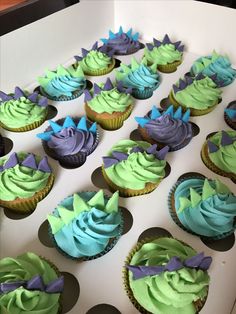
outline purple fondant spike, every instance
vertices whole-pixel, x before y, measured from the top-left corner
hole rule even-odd
[[[83,48],[81,49],[83,58],[86,57],[89,52],[89,51]]]
[[[178,41],[172,44],[174,45],[176,49],[180,46],[181,42],[182,41]]]
[[[94,95],[97,95],[101,93],[102,90],[95,82],[93,87],[94,93]]]
[[[49,283],[46,287],[45,292],[50,293],[61,293],[63,291],[64,285],[64,277],[62,276]]]
[[[4,167],[0,165],[0,171],[1,173],[4,169]]]
[[[21,163],[21,165],[35,170],[38,168],[36,163],[35,156],[35,154],[34,156],[31,152]]]
[[[98,48],[98,42],[96,41],[93,45],[91,50],[97,50]]]
[[[37,101],[38,96],[38,92],[34,92],[27,97],[31,102],[36,103]]]
[[[128,154],[121,152],[117,151],[113,151],[112,154],[112,156],[118,160],[118,161],[127,160],[128,156]]]
[[[195,78],[195,80],[201,80],[205,78],[205,76],[200,72]]]
[[[45,97],[41,97],[39,100],[38,105],[42,107],[46,107],[48,104],[48,99]]]
[[[91,100],[92,98],[91,94],[90,94],[89,90],[85,89],[84,92],[85,97],[84,98],[85,103],[86,102]]]
[[[41,172],[51,173],[52,171],[50,165],[49,165],[47,157],[46,156],[42,159],[41,159],[38,165],[38,170],[43,171]]]
[[[147,149],[146,150],[147,153],[150,154],[155,154],[157,149],[157,144],[154,144],[152,145]]]
[[[104,168],[108,168],[115,164],[117,164],[119,161],[117,159],[110,157],[108,157],[104,156],[106,157],[102,157],[104,166]]]
[[[130,152],[131,153],[144,152],[144,149],[142,147],[136,146],[132,148]]]
[[[182,90],[186,88],[187,84],[184,80],[180,79],[179,80],[179,89]]]
[[[103,46],[99,48],[99,51],[103,53],[107,53],[107,47],[108,46],[104,45]]]
[[[183,52],[184,50],[184,45],[182,45],[177,48],[177,49],[179,52]]]
[[[233,144],[234,141],[233,140],[227,133],[228,132],[222,131],[221,145],[224,146],[230,145]]]
[[[218,146],[209,140],[208,139],[207,144],[209,152],[209,153],[213,153],[218,151],[219,147],[218,149]]]
[[[212,262],[212,257],[208,256],[209,257],[204,257],[204,258],[201,263],[200,262],[199,268],[203,270],[208,270]]]
[[[107,80],[104,86],[103,90],[108,91],[112,89],[113,89],[113,85],[110,79],[111,78],[107,78]]]
[[[19,99],[21,97],[25,97],[25,95],[23,91],[18,87],[15,87],[14,98],[15,99]]]
[[[165,270],[170,271],[170,272],[178,270],[182,268],[183,268],[183,264],[180,259],[179,257],[174,257],[166,264],[165,269]]]
[[[175,85],[173,85],[173,90],[175,94],[180,91],[179,87],[178,87]]]
[[[111,58],[111,56],[112,58],[115,52],[115,50],[113,49],[108,50],[110,51],[104,52],[104,53]]]
[[[204,258],[204,253],[202,252],[194,256],[189,258],[184,261],[184,265],[191,268],[196,268],[200,265]]]
[[[217,73],[214,74],[209,77],[214,81],[218,80],[217,79]]]
[[[157,47],[161,46],[162,42],[154,38],[153,39],[153,43],[155,47]]]
[[[169,151],[170,147],[169,149],[169,146],[166,146],[164,147],[155,154],[156,158],[158,158],[160,160],[164,160],[166,156]]]
[[[118,81],[116,85],[117,90],[121,93],[125,91],[123,91],[124,89],[122,82],[123,81]]]
[[[152,51],[154,47],[154,45],[149,43],[147,43],[146,46],[149,51]]]
[[[133,87],[128,87],[130,88],[124,88],[124,93],[129,94],[131,94],[133,89],[131,88]]]
[[[193,78],[187,76],[186,78],[185,76],[185,80],[189,86],[190,85],[193,83],[193,80],[194,82]]]
[[[45,289],[45,287],[41,276],[40,275],[36,275],[36,276],[29,280],[26,285],[26,289],[31,290],[35,290],[44,291]]]
[[[133,276],[135,280],[138,279],[148,276],[158,275],[162,273],[165,269],[165,266],[140,266],[126,265],[126,266],[133,274]]]
[[[77,60],[75,61],[80,61],[84,58],[80,56],[75,56],[73,57]]]
[[[1,283],[0,286],[0,295],[4,293],[9,293],[7,292],[13,291],[22,286],[24,286],[25,282],[26,281],[17,281],[15,282],[11,282]]]
[[[8,95],[5,93],[1,91],[0,92],[0,96],[1,100],[5,102],[5,101],[9,101],[9,100],[13,99],[13,97],[9,95]]]
[[[5,171],[5,169],[7,169],[12,168],[18,164],[19,164],[19,161],[16,153],[12,153],[12,154],[4,165],[3,167]]]
[[[166,34],[163,39],[162,43],[165,44],[170,44],[171,42],[169,36]]]

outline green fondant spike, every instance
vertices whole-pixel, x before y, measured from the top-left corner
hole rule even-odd
[[[191,203],[192,207],[194,207],[201,202],[202,199],[200,195],[192,188],[190,188],[190,195]]]
[[[54,234],[61,230],[64,225],[64,223],[60,218],[50,214],[46,216],[48,217],[47,218],[49,223],[52,230],[53,235]]]
[[[216,192],[223,194],[227,194],[231,193],[230,189],[224,184],[219,180],[217,179],[215,180],[216,188]]]
[[[74,75],[76,77],[84,77],[84,73],[82,67],[79,65],[76,69],[76,70],[73,69],[75,68],[71,67],[75,72]]]
[[[179,200],[180,206],[178,210],[178,212],[181,212],[185,209],[189,207],[191,207],[191,202],[188,198],[184,197],[180,197]]]
[[[52,79],[42,77],[38,77],[38,81],[39,83],[43,88],[48,85],[48,82]]]
[[[76,216],[80,214],[80,213],[84,211],[88,211],[90,210],[90,206],[77,194],[74,194],[73,197],[73,206],[74,212],[76,215]]]
[[[46,77],[50,79],[50,80],[56,77],[58,75],[56,73],[47,69],[45,70],[46,76]]]
[[[105,212],[109,213],[116,212],[118,211],[118,207],[119,193],[117,190],[108,201],[105,208]]]
[[[157,64],[155,63],[151,65],[150,68],[153,72],[153,73],[157,73]]]
[[[99,209],[104,209],[105,203],[103,190],[101,190],[97,192],[88,202],[89,205],[93,207],[95,207]]]
[[[64,223],[65,224],[67,225],[68,224],[74,219],[76,215],[75,215],[74,211],[69,210],[62,206],[58,206],[57,209],[61,218]]]
[[[57,76],[64,76],[69,75],[69,72],[61,65],[60,64],[57,68],[56,74],[57,72]]]
[[[220,55],[214,50],[213,49],[212,56],[212,61],[214,61],[219,58]]]
[[[131,69],[134,70],[138,69],[140,65],[136,59],[134,58],[132,58],[131,61]]]
[[[203,63],[205,67],[206,67],[211,64],[212,61],[210,59],[206,58],[203,57],[202,60]]]
[[[130,67],[122,63],[121,64],[120,66],[124,73],[129,73],[131,71]]]
[[[145,57],[142,59],[140,64],[146,65],[147,67],[147,63],[148,63],[146,58]]]
[[[212,187],[207,179],[205,179],[202,192],[202,200],[206,200],[209,197],[215,194],[216,194],[216,192],[214,188],[212,188]]]

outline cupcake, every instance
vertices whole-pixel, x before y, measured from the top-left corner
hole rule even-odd
[[[38,77],[38,81],[40,85],[40,91],[43,95],[52,100],[57,101],[66,101],[74,99],[79,97],[83,92],[86,87],[86,79],[83,72],[82,67],[78,66],[75,70],[73,66],[71,66],[66,69],[61,65],[59,65],[56,70],[57,71],[52,71],[46,70],[46,77]]]
[[[122,127],[123,123],[129,116],[133,108],[133,101],[130,95],[131,89],[127,89],[123,88],[122,84],[118,84],[117,86],[113,85],[110,79],[108,78],[103,86],[100,86],[94,83],[94,88],[92,93],[90,94],[88,90],[85,91],[85,108],[86,114],[89,119],[98,123],[105,129],[110,130],[114,130],[118,129]]]
[[[157,107],[153,106],[152,110],[146,116],[142,117],[135,117],[135,120],[139,123],[138,129],[143,139],[148,142],[152,144],[158,144],[158,146],[169,146],[170,151],[175,151],[180,149],[187,145],[191,140],[193,136],[192,124],[189,122],[190,112],[189,108],[183,115],[182,112],[182,108],[180,107],[174,112],[173,106],[171,104],[166,111],[159,111]]]
[[[231,67],[231,63],[228,57],[219,54],[214,51],[213,50],[212,55],[211,55],[198,58],[193,64],[190,71],[191,75],[195,76],[200,73],[201,73],[206,76],[211,76],[216,74],[216,82],[218,86],[226,86],[232,83],[236,77],[236,70]]]
[[[118,190],[121,196],[129,197],[136,196],[152,192],[158,185],[166,175],[165,169],[167,165],[166,161],[164,159],[170,147],[166,146],[159,151],[156,149],[158,145],[152,145],[143,141],[121,140],[108,152],[108,156],[103,157],[103,164],[102,169],[103,175],[109,186],[114,191]]]
[[[98,48],[98,43],[96,42],[92,47],[90,51],[86,50],[87,49],[82,48],[82,57],[78,56],[74,56],[77,62],[74,66],[76,68],[80,65],[86,75],[95,76],[104,75],[112,71],[115,66],[115,59],[113,58],[114,52],[114,51],[109,49],[105,46]]]
[[[236,130],[236,101],[234,101],[230,103],[224,111],[224,117],[225,121],[229,126],[235,130]]]
[[[223,238],[234,232],[236,228],[236,196],[230,191],[228,187],[218,180],[209,180],[206,178],[194,176],[196,177],[186,177],[177,181],[177,182],[172,189],[169,196],[169,207],[171,215],[175,222],[183,229],[188,232],[199,236],[217,239]]]
[[[50,262],[34,253],[28,252],[15,257],[17,258],[7,257],[0,260],[0,283],[1,287],[0,294],[0,307],[1,313],[32,313],[57,314],[61,312],[61,297],[64,287],[64,278],[56,267]]]
[[[123,30],[121,25],[118,33],[113,33],[110,29],[109,34],[109,39],[101,38],[101,40],[106,48],[114,51],[114,55],[127,55],[132,54],[136,52],[141,49],[143,45],[138,41],[139,35],[139,33],[132,34],[132,29],[131,27],[127,33],[126,34]]]
[[[22,132],[29,131],[38,127],[47,119],[48,110],[47,108],[48,102],[46,98],[41,96],[37,92],[31,93],[26,91],[22,91],[19,87],[16,87],[14,93],[15,94],[5,94],[4,92],[0,92],[0,126],[10,131],[17,132]]]
[[[114,193],[110,198],[104,195],[103,190],[96,192],[80,192],[66,198],[57,206],[53,213],[48,215],[49,228],[49,232],[55,244],[55,247],[64,255],[72,259],[81,260],[89,260],[97,258],[108,252],[116,243],[121,235],[123,228],[123,220],[120,208],[118,204],[118,192]]]
[[[215,134],[209,137],[203,145],[201,152],[201,156],[204,163],[209,169],[218,174],[230,178],[234,181],[236,180],[236,131],[220,131]]]
[[[85,117],[79,118],[72,118],[69,116],[66,117],[55,122],[53,121],[49,121],[50,125],[45,131],[44,133],[37,134],[37,137],[42,140],[43,147],[45,151],[49,156],[58,161],[63,166],[71,168],[76,168],[82,165],[86,160],[88,155],[90,155],[96,148],[98,144],[99,135],[97,130],[96,123],[92,123],[88,121]]]
[[[182,63],[182,59],[184,47],[184,45],[181,45],[181,41],[175,42],[176,43],[172,42],[171,41],[168,35],[166,34],[163,39],[162,41],[156,40],[158,39],[153,38],[153,43],[150,43],[146,44],[146,48],[144,50],[144,60],[146,60],[149,66],[150,65],[155,64],[158,70],[165,73],[170,73],[176,71],[178,66]]]
[[[217,86],[213,79],[209,77],[204,77],[201,73],[193,79],[187,76],[183,79],[179,79],[179,81],[175,84],[174,84],[169,96],[170,102],[176,107],[181,106],[184,111],[190,108],[191,116],[197,116],[206,114],[212,111],[221,100],[221,96],[222,92]]]
[[[178,313],[195,314],[199,312],[203,306],[206,300],[208,292],[210,278],[207,272],[213,259],[203,254],[205,253],[198,253],[188,245],[174,238],[162,237],[153,239],[147,239],[137,244],[130,253],[126,261],[124,275],[125,289],[131,301],[140,313],[154,313],[171,314]]]
[[[132,88],[132,96],[138,99],[145,99],[149,98],[153,95],[153,91],[157,89],[160,84],[160,80],[159,75],[156,71],[156,67],[154,66],[148,67],[146,61],[142,60],[140,64],[135,58],[131,58],[131,64],[127,66],[127,65],[121,63],[120,70],[116,72],[116,77],[117,81],[121,81],[123,86],[127,88]]]

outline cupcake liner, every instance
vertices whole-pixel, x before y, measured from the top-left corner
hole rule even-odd
[[[122,213],[121,207],[119,207],[120,217],[121,215],[121,221],[119,230],[119,234],[117,236],[110,239],[107,245],[103,251],[93,256],[86,256],[78,258],[71,256],[60,248],[57,244],[53,234],[52,235],[52,230],[50,226],[50,224],[48,224],[49,228],[48,230],[49,236],[53,243],[55,248],[57,249],[59,253],[60,253],[67,258],[79,262],[93,260],[98,258],[101,257],[107,253],[113,248],[120,238],[122,234],[124,227],[124,217]],[[105,196],[104,194],[105,198],[109,199],[109,198],[106,194]]]
[[[82,95],[85,89],[87,84],[85,84],[84,88],[74,91],[71,96],[61,95],[60,97],[52,96],[46,93],[46,91],[44,91],[44,90],[40,85],[39,88],[40,94],[51,100],[56,101],[69,101],[77,98]]]
[[[30,213],[34,211],[36,207],[38,202],[45,198],[52,188],[54,181],[54,176],[55,175],[51,174],[48,179],[47,185],[41,190],[35,193],[32,197],[28,198],[18,198],[12,201],[5,201],[0,199],[0,206],[1,206],[10,210],[16,213],[21,214]]]
[[[206,166],[208,168],[212,171],[219,175],[230,178],[233,182],[236,182],[236,174],[232,173],[228,173],[224,171],[219,168],[211,161],[209,157],[208,150],[207,141],[204,142],[201,152],[201,157],[203,162]]]
[[[134,106],[132,104],[128,106],[126,110],[123,112],[115,112],[112,114],[105,113],[99,114],[94,111],[89,107],[87,103],[85,103],[85,108],[86,114],[89,119],[93,121],[96,121],[103,129],[108,130],[114,130],[118,129],[122,127],[124,122],[130,115]]]
[[[157,69],[161,72],[166,73],[171,73],[176,71],[178,66],[182,63],[182,60],[178,60],[180,61],[175,61],[175,62],[163,65],[157,65]]]
[[[105,180],[113,192],[114,191],[119,191],[120,196],[126,197],[130,197],[142,195],[150,193],[154,190],[155,190],[162,180],[162,179],[157,183],[149,183],[151,182],[146,183],[145,187],[144,189],[136,190],[131,189],[127,188],[123,188],[116,185],[110,180],[106,174],[104,167],[103,165],[102,167],[102,173]]]
[[[188,107],[181,105],[183,104],[178,103],[174,96],[172,90],[171,93],[169,95],[169,99],[171,104],[173,104],[174,108],[177,109],[177,107],[181,106],[184,112],[188,109],[190,109],[190,115],[193,116],[199,116],[204,115],[212,111],[213,111],[216,106],[220,101],[221,100],[217,100],[217,102],[212,106],[206,109],[200,110],[201,109],[189,108],[191,107],[187,108]]]
[[[145,86],[144,90],[141,90],[133,88],[132,91],[131,95],[135,98],[138,99],[146,99],[150,98],[153,94],[153,92],[157,89],[160,84],[160,81],[156,86],[152,88],[146,87]]]
[[[90,76],[100,76],[110,73],[114,68],[116,63],[116,59],[112,58],[112,62],[108,67],[104,69],[99,69],[95,70],[89,69],[91,70],[87,71],[83,69],[84,74]],[[76,67],[78,63],[77,63],[73,65],[75,66],[73,67]]]

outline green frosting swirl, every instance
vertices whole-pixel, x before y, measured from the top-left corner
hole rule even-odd
[[[18,128],[26,126],[38,121],[39,121],[45,118],[47,111],[45,107],[38,106],[37,104],[32,102],[28,99],[25,97],[21,97],[18,99],[14,99],[7,101],[1,103],[0,108],[0,121],[5,125],[11,128]]]
[[[178,51],[173,44],[166,44],[158,47],[154,47],[151,51],[146,48],[144,50],[144,60],[145,58],[148,62],[148,63],[160,65],[164,65],[172,63],[176,61],[180,61],[182,58],[182,52]]]
[[[129,94],[121,93],[116,89],[118,88],[114,88],[111,90],[107,91],[103,91],[99,94],[95,96],[92,100],[88,101],[88,106],[94,111],[98,113],[107,113],[111,114],[114,112],[124,112],[127,108],[129,106],[132,104],[132,100]]]
[[[227,133],[234,141],[232,144],[223,146],[221,145],[222,133],[223,132],[219,132],[208,139],[219,147],[218,151],[211,153],[209,153],[209,157],[210,159],[217,167],[226,172],[236,174],[236,131],[231,130],[233,131],[227,131]]]
[[[4,171],[0,172],[0,182],[1,200],[7,201],[11,201],[20,198],[28,198],[33,196],[37,192],[44,188],[47,184],[50,173],[37,170],[17,164],[17,165],[12,168],[5,169]],[[17,154],[19,161],[22,161],[26,155],[26,154]],[[0,159],[0,165],[4,165],[7,159]]]
[[[199,80],[194,80],[192,84],[187,86],[186,88],[176,93],[172,90],[174,96],[178,103],[179,103],[187,108],[202,109],[206,109],[213,106],[217,104],[219,99],[220,99],[222,91],[220,90],[211,78],[207,77],[203,78],[205,79]]]
[[[105,169],[106,174],[113,183],[120,187],[138,190],[145,188],[146,183],[157,183],[164,177],[165,173],[164,169],[166,165],[166,160],[158,160],[154,155],[143,152],[144,153],[138,152],[130,152],[133,147],[139,146],[146,149],[152,145],[143,141],[121,140],[114,146],[112,148],[108,155],[111,156],[112,151],[117,151],[125,153],[129,155],[127,159],[120,162],[109,167]]]
[[[0,295],[1,313],[16,314],[57,314],[59,307],[59,300],[60,294],[57,293],[51,294],[35,290],[36,291],[29,291],[22,287],[8,293],[4,293]],[[49,264],[34,253],[26,253],[14,258],[7,257],[0,260],[0,283],[7,283],[30,279],[37,275],[41,275],[45,284],[46,284],[58,278],[58,277],[55,271]]]
[[[203,300],[207,295],[209,280],[208,274],[202,270],[198,270],[189,268],[183,268],[177,271],[164,272],[159,275],[149,276],[135,280],[133,278],[132,272],[129,271],[129,283],[134,297],[141,306],[151,313],[158,314],[195,314],[196,310],[193,303],[199,299]],[[196,251],[173,238],[160,238],[144,244],[133,256],[129,265],[146,266],[154,266],[165,265],[173,257],[179,257],[182,261],[195,255],[196,255]]]
[[[103,53],[96,50],[92,50],[78,63],[81,65],[84,72],[92,70],[100,70],[105,69],[112,63],[112,59],[110,57]]]

